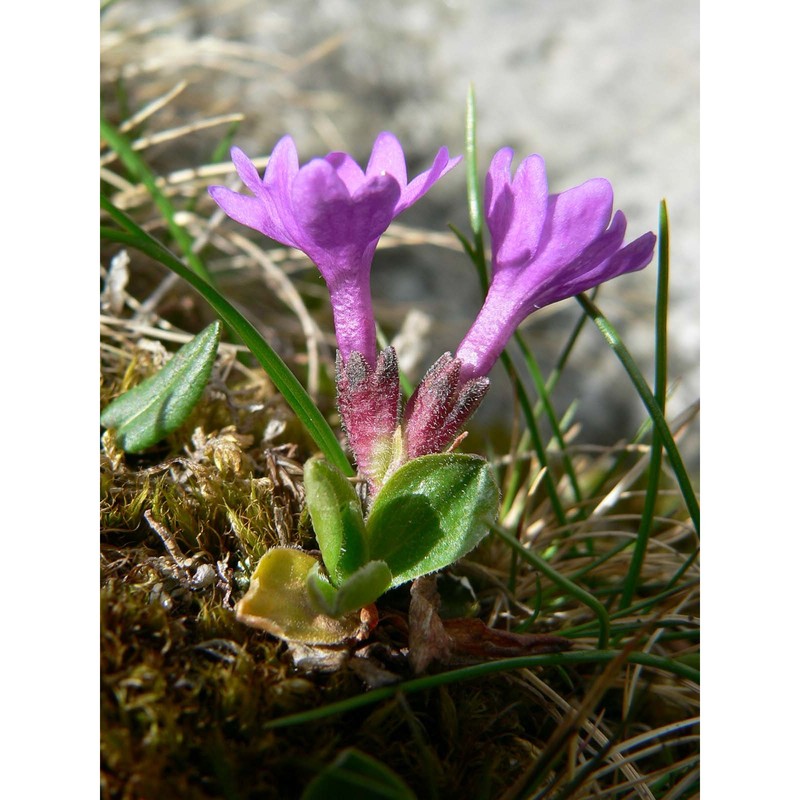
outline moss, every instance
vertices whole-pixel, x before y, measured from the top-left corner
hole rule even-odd
[[[518,712],[508,710],[514,705],[513,690],[500,679],[477,694],[472,687],[453,687],[400,701],[391,701],[366,712],[354,712],[342,720],[274,732],[263,730],[264,721],[363,691],[359,681],[350,673],[311,677],[293,674],[279,643],[236,624],[229,611],[221,613],[217,593],[171,594],[171,603],[153,589],[160,578],[157,571],[138,569],[125,579],[109,578],[101,590],[102,620],[102,763],[105,797],[265,798],[297,796],[306,782],[343,747],[355,745],[412,779],[421,796],[429,796],[430,783],[447,789],[449,797],[468,790],[475,780],[497,788],[486,771],[502,765],[504,775],[530,751]]]

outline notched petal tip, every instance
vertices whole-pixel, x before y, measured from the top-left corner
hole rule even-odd
[[[348,153],[338,152],[332,152],[325,156],[323,159],[333,166],[337,174],[345,184],[351,195],[355,194],[364,184],[366,179],[365,173],[358,164]]]
[[[257,169],[249,157],[239,147],[233,146],[230,152],[232,162],[240,178],[250,191],[257,195],[263,189],[263,185]]]
[[[284,198],[288,198],[289,187],[299,170],[299,162],[297,150],[294,140],[290,135],[284,135],[276,144],[269,158],[263,180],[264,184],[274,188]]]
[[[438,152],[434,160],[431,171],[438,178],[443,176],[449,172],[463,160],[463,155],[460,154],[452,157],[449,155],[449,151],[447,147],[443,145]]]
[[[640,270],[650,264],[654,256],[657,237],[653,232],[647,232],[620,250],[611,260],[617,262],[615,269],[616,275]]]
[[[433,185],[456,166],[461,161],[461,156],[450,158],[447,147],[442,147],[438,152],[430,168],[416,177],[405,186],[395,209],[395,215],[398,215],[417,201],[431,189]]]
[[[211,197],[228,216],[240,223],[269,235],[270,231],[265,216],[265,210],[263,206],[256,198],[241,194],[223,186],[209,186],[208,191]]]
[[[383,131],[376,137],[366,170],[366,175],[370,177],[382,174],[392,175],[398,182],[402,190],[406,188],[407,182],[407,171],[405,155],[400,142],[396,136],[389,131]]]
[[[288,163],[297,162],[298,160],[297,148],[292,136],[287,134],[280,138],[273,149],[270,160],[283,161]]]
[[[500,149],[495,153],[490,162],[489,171],[493,173],[504,172],[510,178],[510,166],[513,160],[514,154],[513,147],[507,146]]]

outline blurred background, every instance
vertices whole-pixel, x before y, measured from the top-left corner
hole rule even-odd
[[[490,0],[277,0],[273,2],[118,0],[105,8],[102,25],[102,89],[105,108],[115,105],[117,120],[155,99],[183,80],[186,88],[159,113],[159,127],[188,125],[212,116],[240,112],[244,115],[233,140],[252,157],[267,156],[280,136],[289,132],[297,142],[302,162],[331,150],[347,150],[364,166],[377,133],[391,129],[405,146],[410,172],[427,168],[440,145],[463,153],[465,99],[470,82],[476,89],[479,168],[483,173],[497,148],[512,145],[519,159],[536,151],[546,159],[551,191],[560,191],[597,176],[609,178],[629,223],[629,239],[657,228],[659,200],[666,198],[671,220],[670,418],[676,417],[699,397],[698,163],[699,139],[699,14],[697,0]],[[373,291],[378,319],[390,336],[400,330],[410,309],[422,311],[428,320],[411,325],[424,335],[412,377],[416,377],[445,350],[455,350],[481,305],[478,278],[446,225],[468,230],[463,165],[400,218],[399,224],[434,233],[427,244],[379,250],[373,270]],[[646,414],[618,362],[591,323],[583,331],[554,399],[562,412],[577,397],[581,441],[604,445],[634,434]],[[596,302],[620,332],[647,377],[651,380],[656,263],[643,272],[623,277],[603,287]],[[568,300],[531,316],[522,330],[546,376],[582,312],[576,301]],[[206,164],[217,130],[185,137],[179,150],[148,149],[148,161],[165,173]],[[491,390],[471,429],[508,429],[511,395],[501,367],[496,369]],[[691,464],[697,459],[696,434],[690,434],[685,453]],[[198,213],[214,213],[204,200]]]

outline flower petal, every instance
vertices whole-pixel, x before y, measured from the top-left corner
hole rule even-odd
[[[250,198],[220,186],[209,187],[209,192],[215,200],[233,219],[257,230],[285,245],[297,247],[297,231],[285,187],[291,179],[292,169],[292,156],[296,166],[296,152],[291,137],[284,137],[275,147],[262,182],[255,166],[241,149],[236,147],[231,149],[231,159],[241,179],[256,198]],[[261,208],[257,208],[250,200],[254,200]]]
[[[657,238],[653,232],[647,232],[620,250],[603,265],[601,281],[606,281],[627,273],[641,270],[651,262],[653,257]],[[592,276],[596,282],[598,277]]]
[[[267,165],[264,176],[263,183],[268,186],[275,189],[284,197],[288,198],[288,190],[299,170],[299,165],[296,147],[292,137],[287,135],[280,139],[273,150]]]
[[[243,195],[223,186],[210,186],[208,190],[210,195],[229,217],[240,223],[252,228],[277,241],[290,246],[294,246],[294,242],[286,233],[282,225],[276,223],[275,217],[262,199]]]
[[[568,284],[561,284],[542,294],[541,305],[546,305],[581,293],[624,274],[642,269],[650,263],[653,257],[656,237],[652,232],[648,232],[598,264],[592,269],[579,274]]]
[[[266,168],[263,181],[270,210],[283,229],[285,236],[284,243],[302,249],[303,236],[292,209],[291,188],[299,170],[298,153],[293,139],[287,135],[280,139],[273,150]]]
[[[541,270],[555,269],[571,261],[598,236],[604,232],[610,221],[613,202],[613,191],[609,182],[602,178],[596,178],[549,198],[548,213],[539,247],[534,253]]]
[[[511,179],[510,168],[513,157],[513,151],[509,146],[498,151],[493,157],[486,176],[484,192],[484,206],[486,220],[491,236],[494,261],[497,251],[501,248],[511,224],[514,207],[514,198],[511,188]]]
[[[321,247],[341,247],[348,239],[349,214],[352,201],[349,191],[333,166],[323,159],[314,159],[300,170],[292,185],[292,204],[297,222],[304,232],[304,238]]]
[[[256,168],[252,162],[241,149],[237,147],[233,147],[230,152],[231,158],[234,165],[239,176],[247,188],[257,196],[263,193],[263,184]]]
[[[424,195],[437,181],[451,170],[462,160],[461,155],[450,159],[447,147],[442,147],[434,160],[432,167],[415,178],[403,189],[402,194],[394,212],[397,216]]]
[[[315,159],[300,170],[293,187],[293,203],[297,220],[303,229],[307,240],[317,248],[334,249],[346,248],[359,253],[384,232],[393,218],[394,207],[401,190],[396,180],[390,176],[378,176],[369,180],[352,197],[333,165],[324,160]]]
[[[403,190],[407,184],[407,171],[404,153],[401,145],[397,138],[391,132],[385,131],[379,134],[375,141],[366,171],[366,177],[372,177],[384,174],[390,175],[395,178]]]
[[[402,190],[395,177],[388,175],[382,176],[377,176],[371,179],[354,194],[353,234],[354,238],[362,238],[370,242],[374,240],[386,230],[396,214],[395,209]]]
[[[627,225],[626,219],[622,211],[616,211],[609,229],[592,242],[571,262],[539,278],[535,291],[528,289],[531,296],[529,313],[536,309],[575,295],[608,279],[604,275],[603,266],[622,246]],[[535,276],[535,271],[531,269],[531,277]]]
[[[345,185],[352,196],[365,182],[365,175],[357,163],[349,154],[341,152],[334,152],[326,155],[325,160],[333,166],[337,174]]]
[[[502,192],[510,187],[511,179],[510,169],[514,153],[513,148],[505,147],[497,151],[491,160],[485,183],[484,196],[484,204],[487,221],[491,231],[493,220],[497,222],[504,231],[508,226],[502,224],[505,216],[510,216],[511,209],[505,207],[508,203],[508,194],[504,194],[505,200],[500,196]]]
[[[525,159],[518,168],[511,183],[498,192],[492,187],[492,217],[486,214],[492,236],[494,271],[524,266],[538,247],[546,221],[548,208],[548,186],[544,160],[539,155],[532,155]],[[493,181],[500,179],[499,173]],[[505,157],[498,162],[499,167]]]

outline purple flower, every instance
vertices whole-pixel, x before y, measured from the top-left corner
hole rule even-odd
[[[222,186],[209,187],[210,195],[229,216],[279,242],[304,251],[319,269],[330,290],[338,347],[345,364],[352,352],[359,352],[371,368],[376,366],[376,335],[369,288],[369,276],[372,260],[379,238],[394,218],[424,195],[437,181],[460,161],[460,157],[450,159],[446,147],[440,149],[430,169],[408,182],[405,159],[401,145],[393,134],[384,131],[377,137],[365,172],[348,154],[335,152],[299,167],[296,147],[291,137],[285,136],[276,144],[262,180],[254,166],[240,149],[232,148],[231,157],[240,177],[253,196],[240,194]]]
[[[622,274],[641,269],[652,260],[656,238],[653,233],[647,233],[623,247],[626,219],[620,210],[612,218],[613,194],[609,181],[597,177],[562,193],[549,195],[544,162],[539,155],[531,155],[522,162],[512,180],[510,168],[514,150],[505,147],[494,155],[487,175],[485,191],[485,213],[492,240],[492,279],[482,310],[457,350],[456,358],[461,361],[461,382],[487,375],[518,325],[535,310],[580,293]]]

